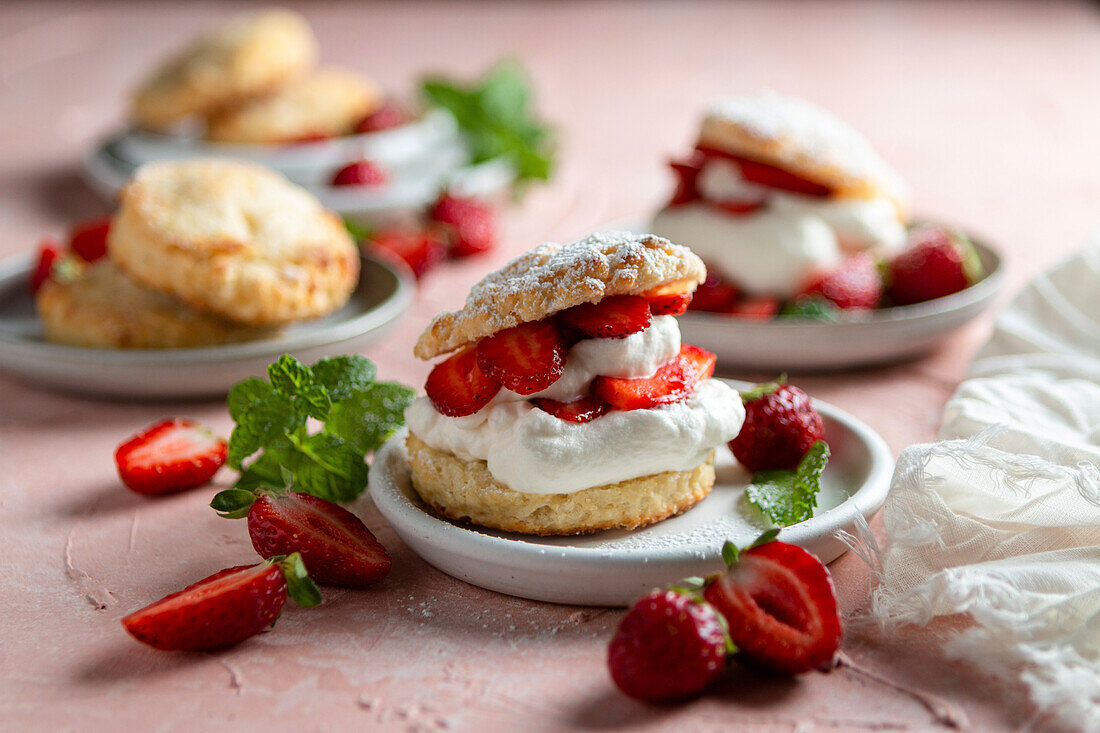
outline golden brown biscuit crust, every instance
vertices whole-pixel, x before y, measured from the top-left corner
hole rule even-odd
[[[420,359],[430,359],[476,342],[489,335],[525,322],[541,320],[554,313],[579,304],[598,301],[607,296],[644,293],[665,284],[682,280],[685,289],[691,291],[705,279],[706,271],[702,261],[688,249],[655,235],[612,232],[596,234],[569,244],[546,243],[518,257],[501,269],[488,275],[472,288],[465,305],[460,311],[439,314],[418,339],[414,352]]]
[[[270,95],[227,108],[208,119],[207,137],[214,141],[240,143],[276,143],[291,142],[314,137],[333,137],[351,133],[362,119],[379,106],[383,98],[381,89],[368,79],[347,70],[331,68],[320,70],[309,76],[291,83]]]
[[[406,443],[409,454],[413,487],[426,504],[447,517],[505,531],[541,535],[573,535],[614,528],[632,529],[652,524],[689,509],[709,494],[714,484],[713,454],[701,465],[689,471],[667,472],[565,494],[533,494],[514,491],[493,478],[484,461],[465,461],[448,452],[432,448],[410,432]]]
[[[804,178],[830,187],[837,195],[859,198],[885,197],[894,202],[903,218],[908,210],[908,192],[904,181],[878,154],[861,134],[825,110],[804,101],[772,93],[722,100],[714,105],[702,121],[698,144],[776,166]]]
[[[276,325],[327,314],[345,303],[358,280],[359,260],[357,249],[339,217],[325,210],[314,196],[272,171],[248,163],[200,160],[156,163],[142,167],[120,194],[121,204],[113,220],[108,239],[109,255],[124,271],[143,285],[171,294],[191,306],[231,320],[254,326]]]
[[[126,276],[107,259],[85,267],[83,272],[71,279],[48,280],[36,295],[36,307],[48,341],[91,348],[146,349],[198,347],[269,338],[277,334],[276,330],[253,328],[215,318],[190,308],[171,297],[139,285]]]
[[[168,61],[134,93],[132,107],[132,116],[139,125],[156,130],[166,128],[192,115],[205,115],[227,104],[249,97],[266,94],[309,70],[317,60],[317,42],[307,22],[300,15],[288,10],[275,8],[235,16],[204,34],[178,55]]]

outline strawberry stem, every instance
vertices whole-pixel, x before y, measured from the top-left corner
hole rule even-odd
[[[318,587],[310,577],[299,553],[295,552],[288,556],[275,556],[268,560],[277,564],[283,573],[287,586],[287,594],[298,605],[306,608],[318,605],[323,600]]]
[[[787,383],[787,376],[785,373],[780,375],[777,379],[771,382],[762,383],[755,385],[751,389],[740,393],[743,403],[748,403],[772,394],[781,386]]]

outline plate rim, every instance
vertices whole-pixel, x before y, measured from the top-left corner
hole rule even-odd
[[[371,499],[393,529],[408,544],[398,527],[466,559],[479,559],[476,554],[479,546],[483,550],[498,546],[507,547],[515,566],[525,562],[544,563],[551,554],[557,560],[584,566],[626,570],[638,564],[638,550],[621,548],[604,549],[542,544],[525,539],[523,535],[500,537],[485,534],[431,514],[408,499],[387,501],[385,481],[394,482],[390,465],[394,452],[403,450],[407,428],[401,428],[376,452],[368,481],[368,489]],[[822,414],[844,425],[859,438],[869,452],[870,470],[863,484],[844,501],[810,520],[783,529],[783,540],[796,543],[818,536],[832,536],[850,519],[853,511],[868,519],[882,507],[889,491],[895,464],[893,453],[880,434],[867,424],[849,413],[829,403],[814,399],[813,403]],[[710,564],[721,558],[721,548],[700,542],[646,550],[645,564],[650,567],[677,566],[689,560]],[[751,383],[714,377],[736,388],[744,388]],[[413,518],[409,525],[394,521],[393,516]]]
[[[400,317],[407,310],[413,299],[416,287],[411,271],[360,250],[361,265],[375,267],[392,275],[397,284],[393,294],[379,305],[342,322],[331,324],[293,336],[212,346],[172,349],[117,349],[84,347],[31,340],[0,331],[0,346],[38,354],[43,358],[73,364],[137,367],[192,366],[199,364],[225,364],[251,360],[281,352],[291,352],[348,340],[381,327]],[[0,259],[0,283],[30,273],[35,253],[24,252]]]

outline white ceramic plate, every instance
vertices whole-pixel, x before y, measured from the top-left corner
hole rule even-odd
[[[1003,284],[1003,263],[998,253],[980,240],[971,237],[983,265],[983,278],[961,292],[923,303],[875,310],[863,315],[847,315],[842,321],[828,322],[806,319],[778,319],[758,321],[690,310],[678,318],[683,340],[716,353],[721,367],[781,372],[846,369],[901,361],[921,355],[990,306]],[[636,219],[610,225],[605,228],[641,232],[647,228]]]
[[[234,383],[249,376],[262,375],[268,364],[287,352],[308,363],[323,357],[355,351],[393,328],[410,303],[416,288],[407,269],[364,255],[358,287],[344,307],[325,318],[288,327],[275,338],[229,345],[197,348],[144,350],[97,349],[55,344],[44,341],[28,286],[31,256],[19,255],[0,262],[0,370],[16,378],[46,387],[102,397],[130,399],[169,399],[223,396]]]
[[[472,195],[492,196],[508,188],[516,177],[514,168],[501,159],[469,166],[470,155],[452,116],[444,110],[430,110],[419,120],[391,130],[290,146],[267,146],[213,143],[191,138],[166,136],[131,130],[109,139],[88,153],[82,164],[88,185],[110,202],[141,164],[157,160],[175,160],[202,157],[233,158],[252,161],[270,167],[311,191],[326,207],[341,214],[369,221],[384,221],[409,215],[431,203],[444,186]],[[366,157],[383,165],[391,178],[382,185],[366,187],[335,187],[328,184],[335,172],[348,162]]]
[[[724,446],[718,453],[716,485],[710,495],[684,514],[635,531],[606,531],[584,536],[553,538],[504,533],[444,519],[424,506],[411,487],[404,443],[407,431],[401,430],[377,452],[370,472],[369,491],[375,505],[406,544],[433,566],[461,580],[502,593],[541,601],[592,606],[625,606],[650,589],[686,577],[703,575],[723,568],[719,550],[726,539],[747,545],[766,528],[744,511],[743,492],[750,478]],[[840,530],[852,530],[859,515],[869,518],[884,504],[895,460],[882,438],[864,423],[828,404],[815,402],[825,421],[826,437],[832,450],[814,518],[781,531],[781,539],[805,547],[829,563],[847,549],[835,534]],[[749,385],[733,382],[733,386],[743,389]]]

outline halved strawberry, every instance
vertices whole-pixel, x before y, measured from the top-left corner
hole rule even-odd
[[[841,637],[841,625],[833,583],[827,569],[816,557],[798,546],[772,540],[739,553],[734,551],[729,571],[710,581],[704,596],[726,619],[732,641],[743,658],[767,669],[790,674],[828,668],[836,655]]]
[[[412,230],[400,227],[392,227],[376,233],[369,238],[372,246],[398,256],[410,267],[418,279],[434,266],[446,259],[446,247],[430,230]]]
[[[878,303],[883,293],[883,282],[878,266],[873,257],[866,253],[858,253],[844,259],[832,270],[812,276],[798,295],[822,297],[843,310],[858,310],[873,309]]]
[[[780,301],[776,296],[759,296],[739,300],[727,306],[724,312],[742,318],[753,320],[768,320],[774,317],[779,311]]]
[[[111,222],[110,217],[83,221],[75,225],[70,236],[69,249],[87,262],[93,262],[107,255],[107,239]]]
[[[697,152],[693,152],[686,160],[671,160],[669,164],[677,177],[677,186],[668,205],[672,207],[678,206],[696,201],[700,199],[697,182],[703,166],[706,160],[705,156]]]
[[[566,325],[586,336],[597,338],[622,338],[643,330],[649,326],[651,321],[651,313],[646,297],[632,295],[608,296],[598,302],[581,304],[563,311],[558,315]]]
[[[687,344],[681,346],[679,354],[657,370],[653,376],[640,378],[623,378],[599,376],[594,379],[591,386],[591,393],[610,404],[612,408],[624,411],[647,408],[679,401],[690,395],[698,382],[709,377],[713,372],[716,360],[714,354]]]
[[[692,300],[692,293],[688,292],[680,292],[663,295],[650,297],[648,299],[650,310],[652,316],[677,315],[683,314],[688,308]]]
[[[157,495],[176,492],[200,486],[208,482],[225,462],[227,455],[227,443],[196,422],[186,419],[173,419],[159,422],[131,438],[116,449],[115,458],[121,480],[130,489],[140,494]]]
[[[392,101],[386,101],[379,109],[365,117],[356,127],[356,133],[368,133],[397,127],[408,121],[409,116],[401,106]]]
[[[610,406],[598,397],[591,395],[569,402],[565,402],[543,398],[532,399],[533,404],[540,409],[562,420],[575,423],[585,423],[600,417],[609,410]]]
[[[830,187],[809,180],[772,165],[729,153],[723,150],[702,146],[698,148],[706,156],[720,157],[732,160],[738,164],[743,179],[751,183],[810,196],[823,197],[829,196],[832,192]]]
[[[299,552],[310,571],[311,577],[319,583],[354,588],[364,588],[384,578],[390,570],[391,559],[387,551],[358,517],[337,504],[312,495],[284,490],[261,489],[256,491],[235,488],[223,491],[216,495],[211,505],[223,518],[240,518],[246,516],[249,534],[254,548],[263,558]]]
[[[57,241],[52,238],[45,238],[39,243],[38,257],[30,278],[29,286],[32,293],[36,293],[51,276],[55,263],[63,256],[63,251]]]
[[[712,269],[708,268],[706,280],[698,286],[694,293],[690,306],[691,310],[711,312],[726,312],[731,305],[740,298],[741,294],[736,286],[725,280]]]
[[[380,164],[363,159],[348,164],[338,170],[334,175],[332,181],[332,186],[378,186],[386,183],[389,177],[385,169]]]
[[[478,367],[477,347],[471,347],[453,355],[433,368],[425,382],[425,391],[437,410],[444,415],[456,417],[472,414],[484,407],[500,390],[501,386]]]
[[[277,557],[253,566],[239,566],[223,570],[124,617],[121,622],[126,630],[137,640],[159,650],[172,651],[213,649],[235,644],[258,633],[278,619],[288,594],[301,606],[308,607],[320,603],[321,597],[316,587],[309,579],[300,557],[295,554],[285,558]]]
[[[457,259],[483,253],[494,248],[498,240],[498,226],[496,209],[489,201],[471,197],[461,197],[445,191],[429,210],[429,219],[443,224],[451,244],[449,254]]]
[[[555,323],[551,320],[524,323],[499,332],[480,341],[477,347],[477,364],[484,373],[507,389],[522,395],[532,394],[547,388],[562,376],[567,351],[567,347]]]

